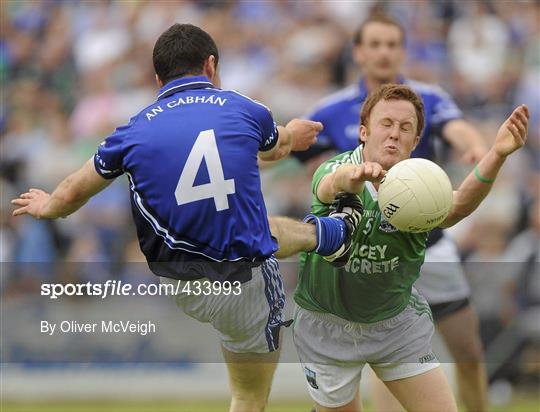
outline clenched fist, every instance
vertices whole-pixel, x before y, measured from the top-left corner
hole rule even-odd
[[[322,123],[308,120],[294,119],[287,124],[286,129],[292,135],[293,141],[291,151],[305,151],[316,142],[317,135],[323,128]]]

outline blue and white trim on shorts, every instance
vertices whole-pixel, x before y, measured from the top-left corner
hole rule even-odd
[[[269,310],[269,314],[265,328],[265,334],[268,347],[270,352],[277,350],[279,346],[279,330],[283,323],[283,311],[285,304],[285,296],[283,284],[279,269],[279,264],[276,258],[272,256],[261,265],[261,269],[265,285],[265,294]]]

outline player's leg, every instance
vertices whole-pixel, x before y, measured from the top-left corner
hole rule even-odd
[[[360,360],[358,330],[352,327],[350,322],[330,314],[309,311],[297,306],[293,327],[293,339],[306,379],[309,394],[316,404],[316,411],[358,412],[361,410],[359,402],[359,385],[362,369],[365,363]]]
[[[415,286],[430,304],[435,321],[455,362],[456,368],[456,376],[461,399],[469,411],[484,411],[487,407],[487,382],[483,360],[483,352],[476,313],[469,303],[470,289],[461,263],[456,245],[443,231],[439,236],[431,236],[429,240],[432,244],[426,251],[426,262],[422,268],[422,273]]]
[[[483,351],[479,333],[479,324],[477,314],[470,304],[465,307],[440,319],[436,324],[439,329],[455,362],[456,374],[460,398],[465,405],[467,411],[482,412],[488,410],[487,389],[487,378],[485,366],[483,360]]]
[[[277,239],[279,249],[274,255],[281,259],[291,256],[300,252],[308,252],[315,251],[332,262],[337,257],[341,257],[346,255],[345,258],[348,262],[348,254],[344,253],[350,249],[351,237],[348,233],[353,233],[356,226],[348,228],[345,222],[341,219],[329,217],[315,217],[308,223],[300,222],[290,218],[284,217],[270,217],[269,221],[272,235]]]
[[[394,317],[369,327],[364,327],[364,338],[372,342],[369,347],[372,368],[405,410],[410,411],[457,411],[454,398],[447,380],[433,351],[431,341],[435,330],[430,310],[426,300],[413,289],[408,306],[400,313]]]
[[[385,382],[386,386],[405,408],[409,412],[457,412],[457,406],[446,377],[440,366],[423,373],[412,377]]]
[[[269,222],[272,235],[277,239],[279,245],[279,249],[276,253],[276,258],[285,258],[303,251],[311,251],[315,249],[317,245],[316,226],[312,224],[305,223],[286,217],[269,217]]]
[[[343,193],[337,196],[330,208],[328,217],[320,217],[309,214],[305,219],[305,223],[284,217],[269,217],[269,223],[272,234],[278,241],[279,249],[275,255],[279,258],[284,258],[303,251],[309,252],[314,251],[323,256],[336,266],[344,266],[348,260],[350,247],[352,240],[352,235],[360,222],[363,209],[361,202],[356,195]]]
[[[285,295],[277,260],[273,257],[268,259],[259,266],[251,269],[251,278],[240,284],[240,293],[198,294],[179,293],[175,297],[177,305],[187,315],[203,323],[210,323],[218,333],[226,362],[232,362],[228,367],[232,393],[231,411],[263,411],[266,404],[273,374],[279,357],[279,341],[281,326],[289,324],[283,320],[283,310],[285,302]],[[176,283],[170,279],[162,278],[162,282]],[[182,291],[182,287],[175,289]]]
[[[256,354],[234,353],[222,347],[223,354],[227,365],[232,398],[231,397],[230,412],[259,412],[265,409],[270,391],[273,377],[279,358],[279,350],[270,353],[262,354]]]
[[[211,323],[219,333],[222,344],[222,349],[228,369],[231,388],[231,412],[263,411],[267,402],[273,375],[279,359],[279,344],[282,325],[287,324],[283,318],[283,310],[285,302],[285,296],[278,263],[275,258],[270,258],[252,272],[252,279],[242,285],[242,293],[236,297],[231,296],[221,299],[218,305],[214,305]]]
[[[359,390],[357,390],[356,396],[352,401],[345,405],[335,408],[331,408],[327,407],[317,404],[316,405],[313,411],[318,412],[362,412],[362,410]]]
[[[403,407],[399,402],[393,395],[387,387],[376,375],[371,375],[371,393],[373,401],[374,410],[378,412],[399,412],[403,411]]]

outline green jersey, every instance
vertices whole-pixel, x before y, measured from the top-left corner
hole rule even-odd
[[[351,254],[348,264],[342,269],[335,268],[320,256],[314,253],[306,253],[302,254],[298,283],[295,293],[295,300],[298,305],[309,310],[319,312],[328,312],[350,321],[370,323],[390,318],[401,312],[408,304],[411,298],[412,286],[418,277],[421,266],[424,260],[427,233],[407,233],[399,231],[387,222],[381,214],[377,200],[377,192],[371,182],[366,182],[363,190],[359,195],[365,209],[361,221],[354,234]],[[328,216],[329,205],[322,203],[317,197],[317,187],[324,176],[333,172],[342,164],[362,164],[362,145],[355,150],[343,153],[324,163],[318,168],[313,177],[312,188],[313,192],[312,213],[318,216]]]

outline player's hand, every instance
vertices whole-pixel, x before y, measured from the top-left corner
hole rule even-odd
[[[515,109],[511,115],[501,126],[498,131],[493,148],[498,155],[502,157],[506,157],[524,145],[527,139],[529,118],[529,111],[527,105],[521,105]]]
[[[359,193],[363,188],[364,182],[368,181],[375,182],[379,182],[383,179],[387,172],[379,163],[373,162],[365,162],[359,165],[344,165],[339,167],[337,179],[342,181],[337,182],[339,187],[350,193]]]
[[[373,162],[365,162],[359,165],[355,165],[351,172],[350,179],[353,181],[363,181],[379,182],[383,179],[387,172],[379,163]]]
[[[17,216],[27,214],[35,218],[40,219],[42,215],[43,206],[47,203],[50,197],[50,194],[43,191],[44,190],[36,189],[32,188],[27,192],[20,195],[19,198],[11,200],[11,203],[16,206],[21,206],[13,211],[13,216]]]
[[[316,142],[316,138],[319,132],[322,131],[323,127],[322,123],[308,120],[297,119],[293,119],[286,125],[286,129],[292,134],[292,144],[291,151],[303,151],[307,149]]]
[[[488,150],[486,146],[482,144],[483,145],[475,145],[471,147],[464,153],[462,158],[465,163],[471,164],[475,164],[479,162],[487,153]]]

